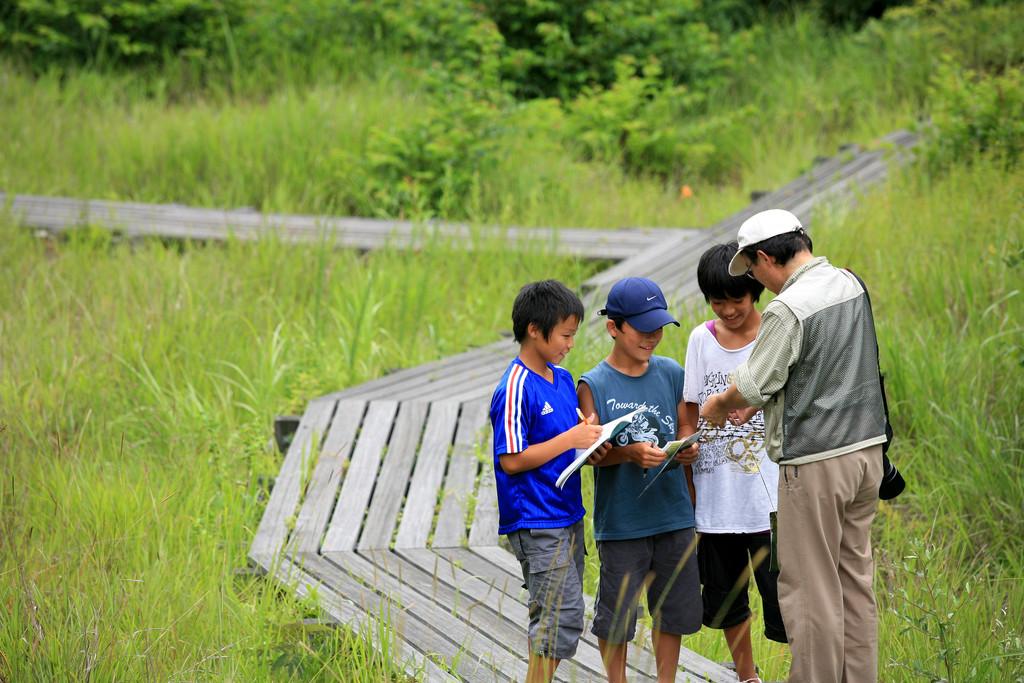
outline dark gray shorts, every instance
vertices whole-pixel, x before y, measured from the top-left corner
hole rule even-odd
[[[592,632],[599,638],[614,643],[630,642],[635,636],[638,602],[646,581],[650,581],[647,591],[648,606],[654,622],[654,628],[668,634],[681,635],[695,633],[701,629],[702,606],[694,529],[688,528],[642,538],[616,541],[598,541],[597,546],[601,565],[599,586]]]
[[[523,529],[508,534],[507,538],[522,568],[525,584],[529,594],[529,622],[528,633],[531,653],[557,659],[567,659],[574,656],[583,630],[584,607],[582,584],[585,551],[583,521],[569,527],[550,529]]]

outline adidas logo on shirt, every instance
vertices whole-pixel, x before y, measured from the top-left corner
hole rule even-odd
[[[544,405],[541,412],[541,415],[546,415],[551,413],[554,412],[553,409],[547,401],[545,401]]]

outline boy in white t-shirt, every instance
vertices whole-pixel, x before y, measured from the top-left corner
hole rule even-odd
[[[697,326],[690,335],[686,355],[683,398],[686,403],[685,420],[680,426],[681,437],[694,432],[699,427],[704,429],[699,458],[687,472],[695,507],[697,531],[701,534],[698,552],[705,626],[723,629],[740,681],[759,682],[753,658],[750,635],[751,615],[747,594],[751,567],[762,600],[766,638],[779,642],[787,642],[777,595],[777,572],[770,570],[770,513],[777,510],[778,466],[768,458],[764,446],[765,433],[763,415],[759,410],[748,422],[736,412],[722,428],[715,428],[698,419],[700,408],[707,397],[727,389],[731,372],[749,357],[762,320],[754,305],[765,287],[753,278],[728,274],[729,262],[738,247],[734,242],[709,248],[701,257],[698,267],[698,285],[717,318]]]

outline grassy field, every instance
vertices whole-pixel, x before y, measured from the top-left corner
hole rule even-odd
[[[300,92],[284,91],[257,101],[170,103],[144,96],[143,85],[125,77],[101,77],[88,73],[62,78],[35,80],[0,68],[0,126],[12,133],[0,141],[0,189],[6,192],[184,204],[218,207],[250,207],[273,212],[347,215],[361,188],[352,170],[371,128],[394,126],[422,115],[424,96],[409,78],[396,71],[340,84],[327,84]],[[467,210],[471,219],[509,224],[598,227],[706,225],[745,204],[749,191],[776,187],[794,178],[817,154],[834,154],[839,144],[855,140],[866,143],[912,121],[909,116],[890,116],[855,131],[846,129],[818,137],[806,124],[781,136],[749,139],[750,168],[737,173],[738,183],[709,187],[698,179],[688,181],[695,195],[683,199],[679,187],[661,180],[628,175],[613,164],[577,161],[542,129],[535,112],[510,112],[510,122],[500,137],[494,169],[478,183]]]
[[[216,89],[179,94],[160,76],[86,71],[54,72],[31,78],[0,60],[0,127],[10,132],[0,140],[0,190],[8,192],[260,209],[278,212],[344,214],[379,210],[367,205],[363,161],[371,138],[438,117],[437,124],[455,125],[432,105],[429,79],[407,62],[377,58],[342,76],[293,87],[288,73],[259,80],[261,91],[231,97]],[[695,177],[669,178],[626,172],[617,163],[579,157],[562,134],[566,123],[551,100],[514,103],[493,116],[486,165],[475,175],[467,193],[452,200],[458,217],[505,224],[601,227],[642,226],[706,226],[746,204],[750,191],[778,188],[808,168],[816,156],[834,154],[843,143],[869,144],[881,135],[913,126],[928,80],[920,67],[891,77],[909,44],[921,53],[920,40],[896,31],[871,40],[826,31],[806,16],[764,31],[736,86],[716,92],[708,108],[725,112],[751,107],[747,124],[714,141],[737,163],[722,183]],[[693,189],[692,198],[680,195],[683,184]]]
[[[492,341],[508,328],[509,304],[523,281],[556,276],[575,288],[600,267],[539,252],[507,254],[491,243],[471,254],[451,244],[433,243],[414,253],[383,251],[367,255],[265,241],[211,246],[116,241],[100,228],[61,241],[39,240],[0,211],[0,606],[0,680],[405,680],[402,668],[386,651],[391,633],[377,633],[384,654],[347,629],[308,631],[295,625],[318,610],[263,579],[239,573],[281,459],[268,445],[273,415],[300,412],[310,398]],[[1024,451],[1019,414],[1024,385],[1024,171],[981,156],[933,173],[917,165],[849,208],[835,207],[810,218],[817,252],[857,271],[871,286],[897,438],[891,454],[910,484],[903,497],[882,505],[876,523],[877,590],[881,605],[881,670],[883,681],[1024,681],[1024,516]],[[318,213],[344,213],[362,199],[352,166],[370,134],[423,116],[430,103],[420,74],[403,63],[380,60],[337,78],[277,84],[254,92],[210,89],[184,97],[159,76],[78,71],[30,77],[5,62],[0,68],[0,191]],[[745,205],[750,190],[777,188],[844,141],[870,142],[921,115],[934,58],[920,34],[887,26],[857,35],[831,34],[799,15],[763,35],[742,83],[711,104],[717,111],[752,104],[760,113],[736,139],[737,168],[723,183],[628,174],[616,164],[574,157],[545,125],[544,104],[515,106],[504,113],[493,166],[477,178],[459,210],[472,220],[524,225],[708,225]],[[999,39],[1009,22],[959,22],[954,42],[1013,52],[1021,43]],[[755,653],[767,680],[785,677],[787,650],[755,637]],[[604,357],[608,340],[584,336],[566,363],[575,376]],[[688,329],[711,311],[684,312],[684,329],[667,332],[660,352],[682,359]],[[728,659],[720,634],[706,630],[684,644],[716,660]],[[692,185],[693,197],[681,196],[679,181]],[[598,567],[590,565],[586,582],[592,590]]]
[[[267,446],[273,415],[303,410],[307,399],[377,376],[389,368],[411,366],[495,340],[506,327],[507,311],[490,303],[509,300],[521,280],[558,274],[576,287],[592,268],[539,253],[481,255],[438,244],[415,253],[380,252],[368,255],[264,242],[211,247],[115,244],[102,231],[75,237],[68,243],[41,242],[3,218],[0,378],[2,554],[0,600],[10,608],[0,627],[0,647],[9,681],[93,678],[107,680],[226,678],[272,680],[292,669],[304,678],[322,669],[340,680],[377,680],[395,673],[391,661],[370,667],[365,645],[339,633],[317,634],[313,644],[286,626],[313,612],[265,580],[237,576],[265,503],[267,483],[278,471],[280,460]]]

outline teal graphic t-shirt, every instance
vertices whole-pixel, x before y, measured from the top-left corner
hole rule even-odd
[[[645,471],[633,463],[594,467],[595,486],[593,519],[596,540],[622,540],[640,538],[660,533],[693,527],[695,523],[693,508],[689,497],[683,467],[677,467],[664,473],[642,497],[638,497],[656,470]],[[605,361],[581,376],[580,381],[587,384],[594,398],[599,422],[605,423],[642,407],[632,422],[616,439],[613,446],[645,441],[662,446],[676,438],[678,405],[682,398],[684,379],[683,368],[673,359],[655,355],[651,359],[646,373],[639,377],[631,377],[616,370]]]

